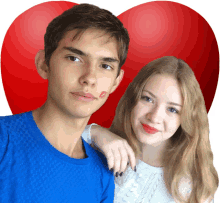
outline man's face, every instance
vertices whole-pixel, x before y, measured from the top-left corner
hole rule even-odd
[[[77,30],[67,32],[59,43],[57,48],[53,53],[50,59],[50,64],[47,72],[48,86],[48,97],[47,101],[57,110],[74,117],[79,118],[83,118],[88,117],[102,106],[108,98],[109,94],[115,90],[123,76],[123,70],[117,78],[117,74],[119,66],[118,47],[115,39],[111,38],[102,31],[95,29],[88,29],[81,35],[73,40]]]

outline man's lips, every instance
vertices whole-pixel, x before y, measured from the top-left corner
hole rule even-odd
[[[158,130],[157,129],[150,126],[146,124],[142,124],[144,130],[149,134],[154,134],[158,132],[160,131]]]
[[[91,93],[77,92],[71,92],[71,93],[76,95],[85,97],[90,98],[94,98],[95,100],[95,98]]]
[[[78,100],[87,101],[87,102],[92,101],[96,99],[91,93],[77,92],[72,92],[70,93],[78,99]]]

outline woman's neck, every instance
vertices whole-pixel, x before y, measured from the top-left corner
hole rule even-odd
[[[168,141],[164,142],[163,142],[156,146],[148,145],[149,144],[142,145],[142,152],[141,157],[140,159],[144,162],[152,166],[157,167],[162,167],[164,166],[163,157],[166,150],[166,147],[168,143]]]

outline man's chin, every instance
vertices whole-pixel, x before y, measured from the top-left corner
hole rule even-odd
[[[93,112],[82,110],[76,109],[78,110],[69,112],[69,114],[72,118],[81,119],[89,119],[93,113]]]

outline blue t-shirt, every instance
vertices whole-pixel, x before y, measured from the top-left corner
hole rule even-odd
[[[0,202],[3,203],[74,203],[112,203],[114,198],[114,176],[105,165],[107,164],[106,160],[102,154],[97,152],[83,140],[83,144],[86,152],[86,158],[82,159],[74,159],[60,152],[49,143],[38,128],[34,120],[31,112],[5,117],[0,117]]]

